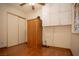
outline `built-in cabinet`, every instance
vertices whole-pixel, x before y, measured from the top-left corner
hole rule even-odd
[[[71,25],[72,17],[72,8],[73,8],[72,4],[68,4],[67,2],[66,4],[64,3],[59,4],[61,3],[55,3],[53,4],[46,4],[46,5],[42,7],[42,16],[41,17],[43,21],[43,26],[50,26],[63,25]]]
[[[25,35],[26,37],[26,31],[25,27],[26,23],[25,25],[25,19],[22,18],[15,15],[11,13],[8,13],[7,26],[7,45],[8,47],[20,44],[26,42]]]

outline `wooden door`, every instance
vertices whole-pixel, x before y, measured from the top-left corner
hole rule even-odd
[[[27,23],[27,41],[28,47],[37,48],[41,46],[42,45],[41,41],[42,43],[42,29],[41,31],[42,27],[41,29],[42,25],[41,20],[37,18],[36,19],[28,20]]]

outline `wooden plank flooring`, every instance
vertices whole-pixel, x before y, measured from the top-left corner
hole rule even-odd
[[[51,47],[47,48],[47,47],[38,48],[38,49],[33,48],[29,48],[28,49],[27,44],[23,44],[19,45],[7,48],[0,48],[0,56],[71,56],[72,55],[70,51],[71,50],[59,48]]]

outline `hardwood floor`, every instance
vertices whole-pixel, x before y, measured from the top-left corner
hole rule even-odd
[[[33,48],[29,48],[28,49],[27,44],[23,44],[19,45],[7,48],[1,48],[0,51],[0,56],[71,56],[72,55],[69,49],[65,49],[53,47],[47,47],[49,48],[45,47],[39,48],[37,49]]]

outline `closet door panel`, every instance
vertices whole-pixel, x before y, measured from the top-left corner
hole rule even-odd
[[[17,45],[18,43],[18,21],[16,16],[9,14],[8,15],[8,47],[11,46]]]
[[[19,43],[23,43],[27,40],[25,40],[25,34],[26,36],[25,32],[26,33],[25,27],[26,23],[25,25],[25,20],[21,18],[18,18],[19,30]]]

